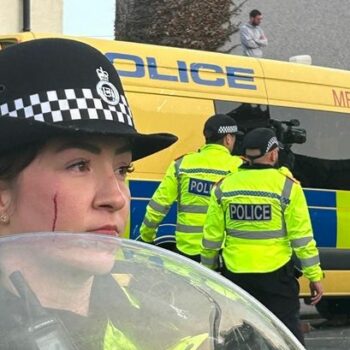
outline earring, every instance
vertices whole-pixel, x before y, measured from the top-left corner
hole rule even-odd
[[[9,223],[10,220],[8,215],[6,214],[1,214],[0,217],[0,223],[5,225]]]

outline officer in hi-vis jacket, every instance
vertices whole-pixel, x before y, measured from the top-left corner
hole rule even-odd
[[[266,128],[258,128],[248,132],[243,141],[243,151],[249,163],[242,165],[238,171],[219,182],[213,189],[203,233],[203,246],[201,262],[210,268],[215,269],[221,248],[224,265],[223,275],[243,288],[260,301],[285,323],[285,324],[303,344],[303,335],[300,329],[299,314],[299,285],[294,273],[294,265],[292,257],[293,249],[300,261],[303,273],[310,282],[311,298],[312,304],[316,304],[321,298],[323,292],[321,282],[323,276],[304,193],[300,185],[287,168],[278,167],[278,153],[281,146],[273,130]]]
[[[203,228],[209,202],[211,189],[215,183],[225,176],[236,171],[243,161],[240,157],[231,155],[235,144],[236,136],[239,132],[235,120],[227,115],[219,114],[210,117],[206,122],[203,131],[206,142],[197,152],[186,154],[171,163],[161,183],[147,206],[145,218],[140,229],[141,239],[145,242],[152,242],[156,237],[157,229],[173,203],[177,200],[177,220],[175,236],[177,252],[199,262],[200,257]]]

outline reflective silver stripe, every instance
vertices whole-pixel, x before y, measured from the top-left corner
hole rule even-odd
[[[221,203],[222,198],[223,196],[223,192],[221,191],[220,184],[217,184],[215,187],[215,188],[214,192],[217,199],[217,202],[220,203]]]
[[[182,156],[181,158],[180,158],[176,160],[174,165],[175,167],[175,175],[177,179],[179,175],[180,166],[182,162],[183,158]]]
[[[231,172],[229,171],[219,170],[215,169],[203,168],[185,168],[187,169],[182,168],[181,171],[182,173],[191,174],[195,173],[208,174],[222,175],[223,176],[227,175]]]
[[[297,248],[306,246],[307,244],[313,240],[313,237],[302,237],[304,238],[300,238],[291,240],[291,244],[292,248]]]
[[[149,220],[145,217],[143,221],[143,225],[144,223],[147,227],[152,228],[156,228],[158,227],[158,223],[153,222]]]
[[[180,205],[178,206],[178,210],[179,212],[192,213],[207,213],[208,207],[209,206],[193,205]]]
[[[210,258],[204,257],[202,254],[201,256],[201,263],[205,265],[214,266],[216,265],[218,258],[218,256],[212,257],[214,258]]]
[[[320,263],[319,257],[317,254],[316,256],[308,258],[304,258],[300,259],[301,264],[303,268],[304,268],[316,265]]]
[[[203,226],[194,226],[179,224],[177,224],[176,227],[176,231],[187,233],[202,233],[203,231]]]
[[[284,215],[284,212],[287,206],[290,202],[290,196],[292,188],[294,182],[290,179],[287,176],[282,190],[280,201],[281,209],[281,218],[282,230],[283,228],[284,232],[287,232],[286,223]]]
[[[179,175],[180,166],[183,160],[183,157],[180,158],[176,160],[174,165],[175,167],[175,177],[177,181],[177,200],[179,206],[181,203],[181,187]]]
[[[290,179],[287,177],[285,181],[281,196],[281,201],[282,209],[284,210],[287,204],[289,204],[290,200],[290,196],[292,188],[294,182]]]
[[[222,241],[220,242],[208,241],[210,240],[203,239],[202,242],[203,247],[209,249],[220,249],[222,245]]]
[[[243,231],[239,230],[227,229],[227,234],[234,237],[238,238],[251,239],[266,239],[281,238],[285,236],[285,234],[284,230],[264,231]]]
[[[161,213],[165,214],[169,211],[170,207],[168,206],[164,206],[158,203],[152,199],[151,199],[148,205],[153,209]]]
[[[223,192],[223,196],[227,197],[242,196],[247,196],[264,197],[269,198],[276,199],[280,201],[281,200],[281,196],[279,194],[271,192],[263,191],[243,190],[239,190],[235,191]]]

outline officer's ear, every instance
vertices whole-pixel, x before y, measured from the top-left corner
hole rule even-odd
[[[279,150],[280,149],[276,148],[272,150],[271,153],[271,160],[274,165],[277,164],[279,156]]]
[[[232,150],[234,146],[236,140],[236,136],[233,134],[226,134],[223,139],[223,145],[227,148]]]
[[[3,232],[3,229],[9,224],[10,220],[10,215],[11,207],[13,199],[13,192],[9,186],[5,181],[0,181],[0,236]]]

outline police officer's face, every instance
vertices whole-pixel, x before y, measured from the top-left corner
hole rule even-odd
[[[7,226],[2,225],[0,229],[7,234],[15,233],[53,231],[90,232],[115,236],[121,236],[124,232],[129,211],[130,195],[128,187],[125,180],[127,171],[131,161],[131,152],[125,139],[102,138],[93,137],[88,139],[59,139],[51,141],[39,154],[19,175],[14,186],[6,192],[2,192],[3,199],[11,203],[8,212],[11,220]]]

